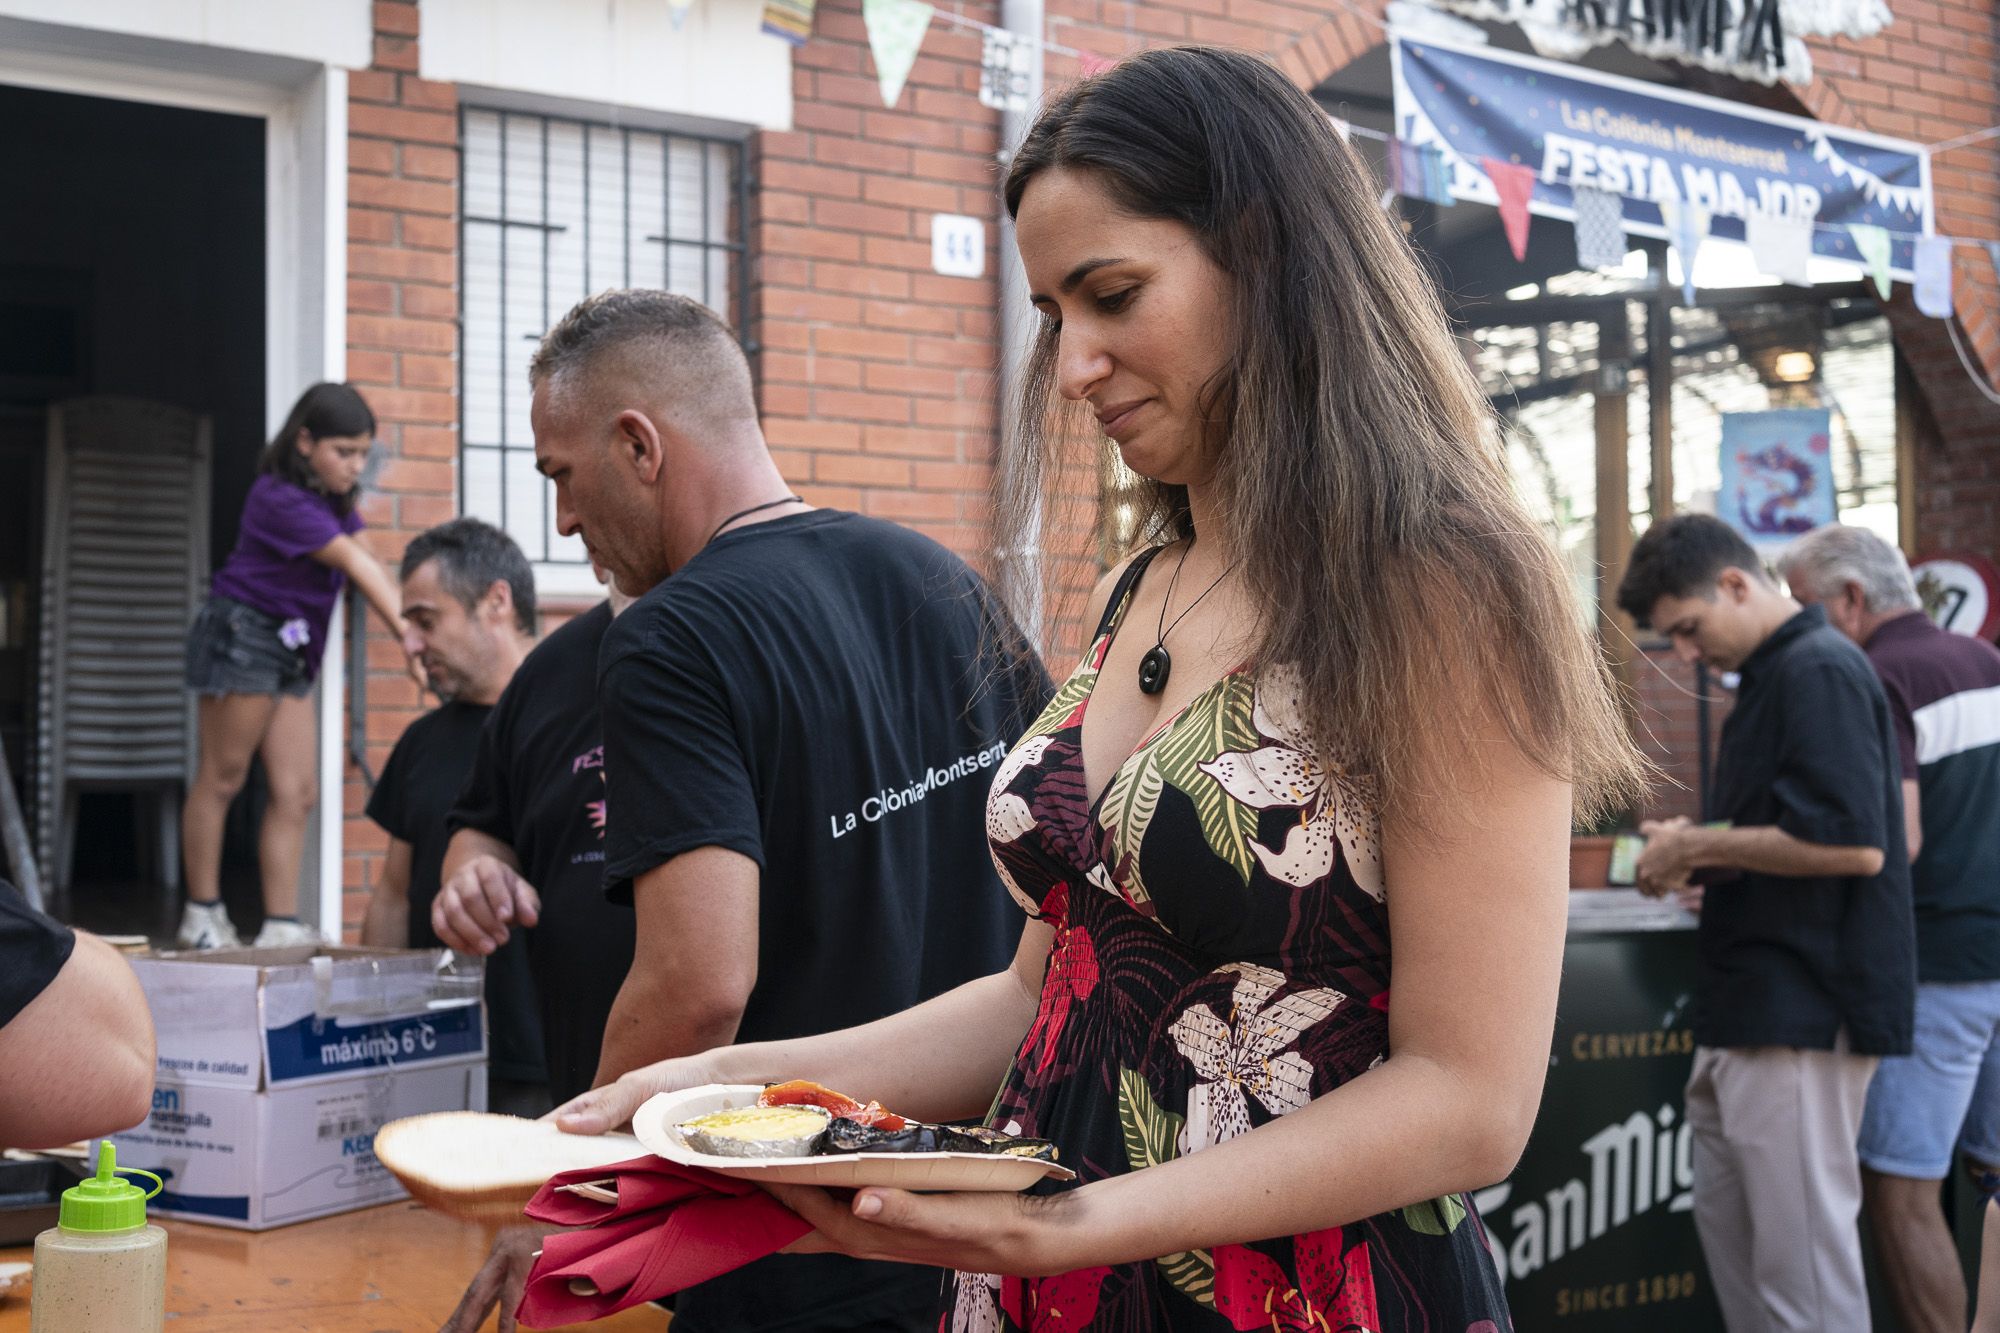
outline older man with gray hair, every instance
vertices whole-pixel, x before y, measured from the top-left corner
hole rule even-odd
[[[1823,604],[1829,621],[1863,648],[1884,684],[1899,742],[1915,906],[1919,980],[1912,1054],[1884,1059],[1870,1087],[1859,1141],[1866,1205],[1901,1324],[1912,1333],[1964,1329],[1968,1299],[1938,1200],[1956,1146],[1973,1181],[1989,1196],[2000,1189],[2000,649],[1979,639],[1942,630],[1923,613],[1907,562],[1895,547],[1864,529],[1831,524],[1808,534],[1786,550],[1778,564],[1798,601]]]

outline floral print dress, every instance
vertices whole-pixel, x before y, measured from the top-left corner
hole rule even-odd
[[[1085,783],[1080,731],[1103,660],[1151,551],[1129,566],[1084,661],[996,773],[987,808],[988,836],[1002,879],[1023,907],[1056,929],[1038,1012],[988,1119],[992,1126],[1053,1140],[1084,1183],[1200,1151],[1297,1109],[1378,1064],[1387,1054],[1390,952],[1378,829],[1368,786],[1318,759],[1301,726],[1295,673],[1232,671],[1150,734],[1094,800]],[[1019,1330],[1273,1330],[1279,1333],[1504,1333],[1511,1325],[1484,1232],[1463,1196],[1447,1196],[1337,1229],[1035,1279],[954,1274],[941,1331],[979,1333]]]

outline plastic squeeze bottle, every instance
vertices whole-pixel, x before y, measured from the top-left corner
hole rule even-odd
[[[41,1233],[35,1241],[30,1333],[161,1333],[164,1327],[167,1233],[146,1221],[146,1200],[163,1187],[154,1174],[130,1168],[121,1169],[155,1181],[150,1194],[118,1176],[113,1144],[100,1141],[96,1176],[62,1192],[57,1226]]]

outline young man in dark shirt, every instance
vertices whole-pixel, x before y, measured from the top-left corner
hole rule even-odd
[[[637,952],[607,1029],[600,1081],[723,1044],[822,1032],[886,1016],[1007,965],[1022,929],[984,849],[984,797],[992,769],[1047,698],[1048,679],[976,576],[938,544],[889,523],[806,505],[790,494],[762,439],[748,366],[727,327],[698,303],[659,292],[611,292],[581,303],[545,339],[531,370],[538,465],[555,484],[559,530],[580,536],[623,587],[651,589],[606,632],[600,668],[609,803],[606,885],[636,906]],[[679,1294],[674,1326],[686,1333],[936,1328],[936,1272],[808,1254],[775,1257]]]
[[[1796,598],[1825,608],[1829,622],[1862,648],[1884,684],[1897,734],[1915,907],[1918,972],[1914,1050],[1883,1061],[1870,1087],[1859,1140],[1864,1194],[1881,1266],[1905,1333],[1959,1333],[1968,1320],[1966,1285],[1940,1203],[1940,1186],[1959,1152],[1971,1178],[1986,1194],[2000,1190],[2000,648],[1971,636],[1944,631],[1923,612],[1906,560],[1894,546],[1863,529],[1828,524],[1793,543],[1778,562]]]
[[[1686,1097],[1694,1144],[1694,1213],[1717,1296],[1730,1327],[1867,1332],[1869,1313],[1856,1222],[1862,1200],[1855,1143],[1870,1078],[1879,1058],[1909,1051],[1915,983],[1914,939],[1893,725],[1881,686],[1859,649],[1776,586],[1749,545],[1720,519],[1692,513],[1659,522],[1635,545],[1617,602],[1637,622],[1667,637],[1680,657],[1741,674],[1739,692],[1721,738],[1709,818],[1728,827],[1701,827],[1682,820],[1650,825],[1638,879],[1650,894],[1686,893],[1695,869],[1722,870],[1701,896],[1694,1022],[1696,1057]]]
[[[385,947],[437,948],[444,943],[432,926],[431,905],[438,893],[449,830],[446,819],[471,770],[484,722],[534,641],[535,599],[531,569],[517,545],[502,532],[475,519],[460,518],[421,533],[406,549],[401,570],[406,652],[420,657],[442,705],[411,723],[393,749],[368,803],[367,814],[390,835],[389,848],[363,920],[362,943]],[[524,949],[517,941],[487,959],[485,985],[489,1034],[489,1106],[497,1111],[538,1116],[551,1106],[533,983]]]

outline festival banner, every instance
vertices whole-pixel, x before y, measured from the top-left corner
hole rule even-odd
[[[1721,436],[1721,483],[1715,511],[1757,549],[1772,550],[1815,528],[1838,521],[1830,445],[1830,412],[1826,407],[1723,413]]]
[[[1929,154],[1922,146],[1672,88],[1597,73],[1495,49],[1459,47],[1427,40],[1391,39],[1396,135],[1413,142],[1439,144],[1446,152],[1452,192],[1461,199],[1495,206],[1499,199],[1480,161],[1485,158],[1532,167],[1536,178],[1531,210],[1548,218],[1573,219],[1573,187],[1590,186],[1621,195],[1627,231],[1669,240],[1659,201],[1669,198],[1697,205],[1711,215],[1714,237],[1741,242],[1747,219],[1756,214],[1811,222],[1814,254],[1860,264],[1849,226],[1877,225],[1892,233],[1890,271],[1905,282],[1912,277],[1914,236],[1934,231]]]

